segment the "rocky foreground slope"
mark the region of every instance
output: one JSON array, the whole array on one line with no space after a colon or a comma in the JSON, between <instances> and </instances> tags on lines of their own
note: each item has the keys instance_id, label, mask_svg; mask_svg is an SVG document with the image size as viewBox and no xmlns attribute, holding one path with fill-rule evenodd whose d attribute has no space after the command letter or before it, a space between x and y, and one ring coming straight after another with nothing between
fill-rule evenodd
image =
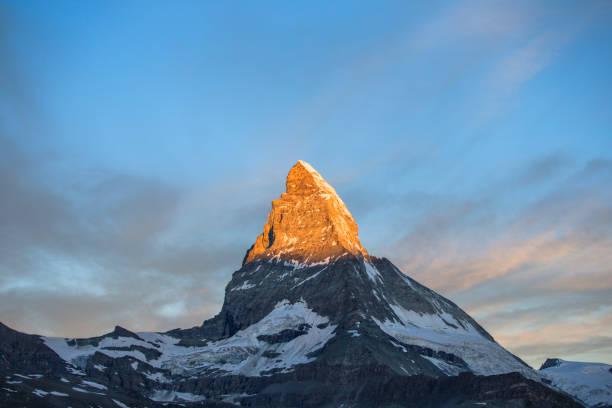
<instances>
[{"instance_id":1,"label":"rocky foreground slope","mask_svg":"<svg viewBox=\"0 0 612 408\"><path fill-rule=\"evenodd\" d=\"M543 383L540 375L497 343L490 334L455 304L403 274L389 260L369 255L359 241L357 224L332 187L307 163L299 161L287 176L287 192L274 201L262 234L256 240L226 288L224 304L219 314L194 328L173 330L166 333L134 333L119 327L107 335L88 339L45 338L18 333L4 326L0 327L0 395L6 406L174 406L335 407L580 407L579 403L566 394Z\"/></svg>"}]
</instances>

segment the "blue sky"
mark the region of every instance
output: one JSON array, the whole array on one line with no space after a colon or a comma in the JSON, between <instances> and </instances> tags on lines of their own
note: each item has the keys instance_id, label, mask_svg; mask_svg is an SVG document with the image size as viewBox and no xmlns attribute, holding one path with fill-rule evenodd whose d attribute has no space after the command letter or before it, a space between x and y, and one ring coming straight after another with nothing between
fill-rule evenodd
<instances>
[{"instance_id":1,"label":"blue sky","mask_svg":"<svg viewBox=\"0 0 612 408\"><path fill-rule=\"evenodd\" d=\"M7 1L0 8L0 231L0 319L23 331L79 337L98 334L118 323L137 330L161 330L195 325L219 311L225 285L262 227L272 199L283 191L285 174L299 158L308 161L336 188L359 223L361 240L370 253L388 257L407 274L458 302L503 344L535 366L546 356L612 362L612 323L612 77L612 8L609 2L438 2L432 5L403 2L311 2L300 5L283 2L81 2Z\"/></svg>"}]
</instances>

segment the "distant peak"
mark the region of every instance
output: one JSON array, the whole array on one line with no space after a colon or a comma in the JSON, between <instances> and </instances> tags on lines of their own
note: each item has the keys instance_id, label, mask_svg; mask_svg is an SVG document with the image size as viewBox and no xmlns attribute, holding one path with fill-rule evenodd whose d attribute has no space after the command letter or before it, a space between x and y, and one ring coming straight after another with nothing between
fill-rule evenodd
<instances>
[{"instance_id":1,"label":"distant peak","mask_svg":"<svg viewBox=\"0 0 612 408\"><path fill-rule=\"evenodd\" d=\"M277 259L291 262L310 263L329 261L345 255L368 256L367 252L360 243L358 236L358 228L352 216L336 192L314 168L305 161L299 160L290 170L286 180L286 193L281 194L280 199L274 200L263 233L259 235L244 259L244 264L256 260L266 260Z\"/></svg>"},{"instance_id":2,"label":"distant peak","mask_svg":"<svg viewBox=\"0 0 612 408\"><path fill-rule=\"evenodd\" d=\"M555 367L561 365L564 361L564 360L557 358L547 358L540 368L540 370L543 370L548 368Z\"/></svg>"},{"instance_id":3,"label":"distant peak","mask_svg":"<svg viewBox=\"0 0 612 408\"><path fill-rule=\"evenodd\" d=\"M114 338L121 337L130 337L138 339L140 339L140 337L136 334L118 325L116 325L114 329L111 333L108 334L109 336Z\"/></svg>"}]
</instances>

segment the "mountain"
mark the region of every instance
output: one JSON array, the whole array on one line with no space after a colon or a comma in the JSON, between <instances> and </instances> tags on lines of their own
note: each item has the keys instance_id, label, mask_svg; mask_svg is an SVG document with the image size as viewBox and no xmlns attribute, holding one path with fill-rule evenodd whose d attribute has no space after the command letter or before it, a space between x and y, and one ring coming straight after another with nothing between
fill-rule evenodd
<instances>
[{"instance_id":1,"label":"mountain","mask_svg":"<svg viewBox=\"0 0 612 408\"><path fill-rule=\"evenodd\" d=\"M24 334L11 329L0 323L0 407L66 407L81 408L92 407L117 408L134 407L162 407L142 395L131 392L121 385L117 386L112 380L89 375L79 369L77 365L68 363L45 344L45 339L40 336ZM117 372L121 371L123 377L132 375L120 368L122 363L119 359L114 366ZM120 329L115 333L118 340L124 332ZM112 333L105 337L113 337ZM170 408L178 405L170 404Z\"/></svg>"},{"instance_id":2,"label":"mountain","mask_svg":"<svg viewBox=\"0 0 612 408\"><path fill-rule=\"evenodd\" d=\"M30 336L7 330L7 350L24 349L24 355L2 367L2 397L22 405L20 398L48 398L52 392L69 393L69 400L95 396L99 403L132 406L167 404L218 406L225 404L256 407L533 407L580 407L571 397L541 382L540 375L497 343L487 331L454 303L408 277L388 260L370 255L360 243L357 224L338 194L310 165L300 160L288 173L285 192L274 202L262 232L255 240L225 290L225 298L220 313L196 327L160 333L147 332L135 333L119 327L105 335L84 340Z\"/></svg>"},{"instance_id":3,"label":"mountain","mask_svg":"<svg viewBox=\"0 0 612 408\"><path fill-rule=\"evenodd\" d=\"M570 394L575 396L590 406L595 407L608 407L612 406L612 365L600 363L578 362L567 361L557 358L552 359L547 359L540 368L539 373L542 376L553 385Z\"/></svg>"}]
</instances>

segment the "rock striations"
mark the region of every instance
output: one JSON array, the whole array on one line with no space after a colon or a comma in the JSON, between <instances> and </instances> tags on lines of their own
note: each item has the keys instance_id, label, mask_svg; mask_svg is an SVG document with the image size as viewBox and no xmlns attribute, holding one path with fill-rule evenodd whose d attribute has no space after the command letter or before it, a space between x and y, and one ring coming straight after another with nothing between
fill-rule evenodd
<instances>
[{"instance_id":1,"label":"rock striations","mask_svg":"<svg viewBox=\"0 0 612 408\"><path fill-rule=\"evenodd\" d=\"M311 263L328 262L350 254L367 258L367 252L359 241L357 224L343 202L332 187L306 162L300 160L291 169L286 180L286 193L281 194L280 199L272 201L272 207L262 234L258 236L255 242L246 254L243 265L254 260L282 260L295 263Z\"/></svg>"},{"instance_id":2,"label":"rock striations","mask_svg":"<svg viewBox=\"0 0 612 408\"><path fill-rule=\"evenodd\" d=\"M403 274L389 260L369 255L359 241L357 224L332 187L308 164L300 160L288 174L285 193L273 203L263 232L248 251L240 269L234 272L225 290L225 298L220 313L196 327L160 333L147 332L133 333L121 327L106 335L88 339L50 338L20 334L0 325L0 399L5 406L138 407L184 406L311 407L476 407L503 408L526 407L572 408L581 406L569 397L542 383L540 375L497 343L479 324L454 303Z\"/></svg>"}]
</instances>

